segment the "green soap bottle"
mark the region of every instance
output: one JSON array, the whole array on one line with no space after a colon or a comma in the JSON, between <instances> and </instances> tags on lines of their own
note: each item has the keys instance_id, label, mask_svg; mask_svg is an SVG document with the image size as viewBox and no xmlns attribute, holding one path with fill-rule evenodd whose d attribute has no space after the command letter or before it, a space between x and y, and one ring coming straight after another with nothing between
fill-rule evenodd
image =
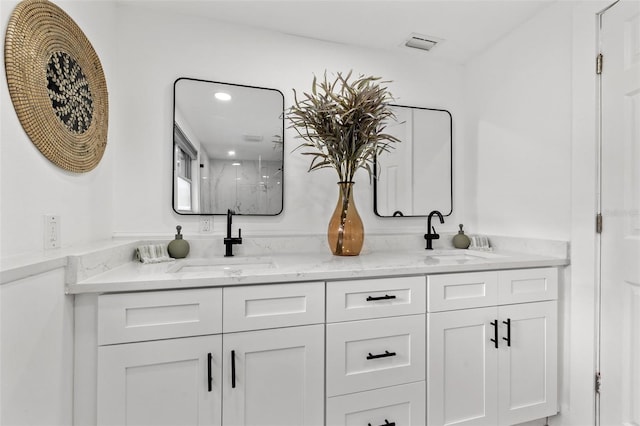
<instances>
[{"instance_id":1,"label":"green soap bottle","mask_svg":"<svg viewBox=\"0 0 640 426\"><path fill-rule=\"evenodd\" d=\"M463 224L459 224L459 229L458 234L453 237L453 244L455 248L462 249L467 249L470 245L470 240L468 236L464 234L463 228Z\"/></svg>"},{"instance_id":2,"label":"green soap bottle","mask_svg":"<svg viewBox=\"0 0 640 426\"><path fill-rule=\"evenodd\" d=\"M190 248L189 243L183 239L181 232L182 227L179 224L176 228L177 232L175 239L170 242L167 247L169 255L173 258L178 259L184 258L188 255Z\"/></svg>"}]
</instances>

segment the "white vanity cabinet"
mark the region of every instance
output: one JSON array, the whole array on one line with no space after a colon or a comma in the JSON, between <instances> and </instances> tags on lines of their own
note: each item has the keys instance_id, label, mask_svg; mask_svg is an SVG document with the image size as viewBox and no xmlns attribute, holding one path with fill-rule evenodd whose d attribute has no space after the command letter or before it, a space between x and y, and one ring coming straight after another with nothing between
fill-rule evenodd
<instances>
[{"instance_id":1,"label":"white vanity cabinet","mask_svg":"<svg viewBox=\"0 0 640 426\"><path fill-rule=\"evenodd\" d=\"M425 327L426 293L424 276L416 276L333 282L327 283L326 378L326 424L334 426L343 425L370 425L375 426L388 424L409 425L425 425Z\"/></svg>"},{"instance_id":2,"label":"white vanity cabinet","mask_svg":"<svg viewBox=\"0 0 640 426\"><path fill-rule=\"evenodd\" d=\"M428 293L427 417L429 425L510 425L557 414L557 270L553 268L531 269L435 275L428 276Z\"/></svg>"},{"instance_id":3,"label":"white vanity cabinet","mask_svg":"<svg viewBox=\"0 0 640 426\"><path fill-rule=\"evenodd\" d=\"M557 268L539 268L401 276L278 284L262 284L79 295L75 296L74 421L76 425L252 425L332 426L511 425L554 415L557 411Z\"/></svg>"},{"instance_id":4,"label":"white vanity cabinet","mask_svg":"<svg viewBox=\"0 0 640 426\"><path fill-rule=\"evenodd\" d=\"M109 294L79 298L76 307L79 321L88 320L76 329L80 343L77 351L76 404L87 403L76 411L75 424L123 425L323 425L324 419L324 282L287 284ZM93 365L97 375L92 378L90 371Z\"/></svg>"}]
</instances>

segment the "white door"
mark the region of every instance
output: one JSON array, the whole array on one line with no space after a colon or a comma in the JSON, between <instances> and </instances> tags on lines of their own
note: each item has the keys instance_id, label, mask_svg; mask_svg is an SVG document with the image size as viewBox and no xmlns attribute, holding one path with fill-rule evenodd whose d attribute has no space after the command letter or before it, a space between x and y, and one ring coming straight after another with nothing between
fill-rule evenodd
<instances>
[{"instance_id":1,"label":"white door","mask_svg":"<svg viewBox=\"0 0 640 426\"><path fill-rule=\"evenodd\" d=\"M322 425L324 420L324 325L319 325L305 326L224 334L224 347L223 424L227 426L244 425L258 425L299 426Z\"/></svg>"},{"instance_id":2,"label":"white door","mask_svg":"<svg viewBox=\"0 0 640 426\"><path fill-rule=\"evenodd\" d=\"M502 306L498 310L500 325L500 342L498 368L499 381L498 383L499 425L510 425L557 414L557 301L541 302Z\"/></svg>"},{"instance_id":3,"label":"white door","mask_svg":"<svg viewBox=\"0 0 640 426\"><path fill-rule=\"evenodd\" d=\"M498 350L492 340L499 340L497 329L497 307L431 313L427 315L428 338L427 383L427 425L496 425L498 421L497 412L497 372Z\"/></svg>"},{"instance_id":4,"label":"white door","mask_svg":"<svg viewBox=\"0 0 640 426\"><path fill-rule=\"evenodd\" d=\"M221 378L222 374L221 335L206 336L104 346L98 348L98 368L97 425L133 425L138 426L181 425L221 425Z\"/></svg>"},{"instance_id":5,"label":"white door","mask_svg":"<svg viewBox=\"0 0 640 426\"><path fill-rule=\"evenodd\" d=\"M601 176L601 208L603 227L601 236L600 321L599 369L601 375L601 385L599 397L599 422L604 425L640 425L640 1L623 0L613 6L601 16L601 47L604 60L601 77L602 139Z\"/></svg>"}]
</instances>

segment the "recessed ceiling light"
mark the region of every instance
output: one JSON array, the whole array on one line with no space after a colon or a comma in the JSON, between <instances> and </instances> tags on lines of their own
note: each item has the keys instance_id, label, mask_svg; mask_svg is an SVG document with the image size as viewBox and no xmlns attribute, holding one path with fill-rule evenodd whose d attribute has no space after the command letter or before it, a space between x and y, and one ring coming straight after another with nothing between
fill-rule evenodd
<instances>
[{"instance_id":1,"label":"recessed ceiling light","mask_svg":"<svg viewBox=\"0 0 640 426\"><path fill-rule=\"evenodd\" d=\"M232 166L239 166L242 164L238 162L234 162L233 164L232 162Z\"/></svg>"},{"instance_id":2,"label":"recessed ceiling light","mask_svg":"<svg viewBox=\"0 0 640 426\"><path fill-rule=\"evenodd\" d=\"M228 156L235 156L236 154L236 152L232 150L231 150L229 151L228 152Z\"/></svg>"},{"instance_id":3,"label":"recessed ceiling light","mask_svg":"<svg viewBox=\"0 0 640 426\"><path fill-rule=\"evenodd\" d=\"M223 101L227 101L231 100L231 95L227 93L223 92L216 92L214 95L216 99Z\"/></svg>"}]
</instances>

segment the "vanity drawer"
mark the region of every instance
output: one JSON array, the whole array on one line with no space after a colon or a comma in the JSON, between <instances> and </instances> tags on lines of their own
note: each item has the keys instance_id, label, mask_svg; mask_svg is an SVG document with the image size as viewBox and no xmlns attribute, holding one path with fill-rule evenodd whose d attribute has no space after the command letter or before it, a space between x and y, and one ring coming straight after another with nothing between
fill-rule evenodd
<instances>
[{"instance_id":1,"label":"vanity drawer","mask_svg":"<svg viewBox=\"0 0 640 426\"><path fill-rule=\"evenodd\" d=\"M261 285L224 288L223 294L224 304L224 313L223 328L224 332L231 332L284 327L324 323L324 296L325 292L324 283L320 282L302 283Z\"/></svg>"},{"instance_id":2,"label":"vanity drawer","mask_svg":"<svg viewBox=\"0 0 640 426\"><path fill-rule=\"evenodd\" d=\"M558 272L557 268L535 268L533 269L526 269L506 270L498 272L498 304L502 305L506 304L523 303L548 300L556 300L558 297Z\"/></svg>"},{"instance_id":3,"label":"vanity drawer","mask_svg":"<svg viewBox=\"0 0 640 426\"><path fill-rule=\"evenodd\" d=\"M222 333L222 290L217 288L209 289L198 289L129 293L107 294L98 296L98 344L102 345L212 334Z\"/></svg>"},{"instance_id":4,"label":"vanity drawer","mask_svg":"<svg viewBox=\"0 0 640 426\"><path fill-rule=\"evenodd\" d=\"M333 396L400 384L423 380L425 376L425 314L330 324L326 326L327 334L326 339L327 363L326 380L327 396Z\"/></svg>"},{"instance_id":5,"label":"vanity drawer","mask_svg":"<svg viewBox=\"0 0 640 426\"><path fill-rule=\"evenodd\" d=\"M426 396L425 381L384 388L347 395L328 398L327 403L326 424L333 426L363 426L370 425L374 426L385 425L385 421L399 425L412 425L416 426L425 425L426 418L425 407Z\"/></svg>"},{"instance_id":6,"label":"vanity drawer","mask_svg":"<svg viewBox=\"0 0 640 426\"><path fill-rule=\"evenodd\" d=\"M497 302L498 282L498 274L495 270L485 272L457 273L452 274L430 275L427 278L428 298L427 296L428 311L433 312L462 309L490 306L495 306Z\"/></svg>"},{"instance_id":7,"label":"vanity drawer","mask_svg":"<svg viewBox=\"0 0 640 426\"><path fill-rule=\"evenodd\" d=\"M332 282L327 283L327 322L334 322L404 315L424 313L426 309L426 282L424 276L414 276L412 277L404 277Z\"/></svg>"}]
</instances>

